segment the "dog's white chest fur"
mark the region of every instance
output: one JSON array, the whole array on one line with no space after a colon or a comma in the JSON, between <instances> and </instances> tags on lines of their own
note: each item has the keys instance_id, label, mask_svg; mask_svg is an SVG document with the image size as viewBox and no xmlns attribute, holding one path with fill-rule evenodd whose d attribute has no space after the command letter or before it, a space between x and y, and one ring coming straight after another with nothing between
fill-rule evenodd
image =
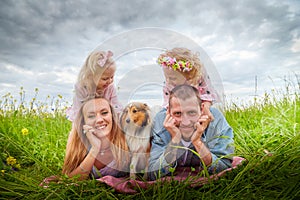
<instances>
[{"instance_id":1,"label":"dog's white chest fur","mask_svg":"<svg viewBox=\"0 0 300 200\"><path fill-rule=\"evenodd\" d=\"M131 153L144 152L142 151L146 152L147 149L150 141L150 137L151 127L152 126L148 125L144 127L136 127L136 125L132 124L134 125L130 125L124 130L126 134L125 135L127 143L131 152Z\"/></svg>"}]
</instances>

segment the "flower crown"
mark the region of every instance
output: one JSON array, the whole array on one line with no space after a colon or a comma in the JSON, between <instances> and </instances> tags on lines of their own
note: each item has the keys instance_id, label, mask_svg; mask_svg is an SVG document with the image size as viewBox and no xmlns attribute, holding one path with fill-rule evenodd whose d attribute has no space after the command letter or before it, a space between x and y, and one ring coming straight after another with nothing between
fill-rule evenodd
<instances>
[{"instance_id":1,"label":"flower crown","mask_svg":"<svg viewBox=\"0 0 300 200\"><path fill-rule=\"evenodd\" d=\"M159 57L157 61L158 64L164 67L168 67L169 69L173 69L175 71L179 71L186 72L191 71L193 67L192 66L190 62L181 60L177 61L176 62L176 58L168 57L170 56L166 56L164 57Z\"/></svg>"}]
</instances>

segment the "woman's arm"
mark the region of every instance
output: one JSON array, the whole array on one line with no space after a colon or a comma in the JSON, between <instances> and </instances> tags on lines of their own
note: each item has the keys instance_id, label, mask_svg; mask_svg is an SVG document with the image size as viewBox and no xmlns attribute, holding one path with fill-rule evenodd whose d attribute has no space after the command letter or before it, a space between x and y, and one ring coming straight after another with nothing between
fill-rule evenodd
<instances>
[{"instance_id":1,"label":"woman's arm","mask_svg":"<svg viewBox=\"0 0 300 200\"><path fill-rule=\"evenodd\" d=\"M91 148L88 154L87 155L77 168L76 168L71 172L67 175L70 177L77 176L75 175L80 175L80 179L86 179L91 171L93 167L96 160L96 155L98 154L98 150Z\"/></svg>"}]
</instances>

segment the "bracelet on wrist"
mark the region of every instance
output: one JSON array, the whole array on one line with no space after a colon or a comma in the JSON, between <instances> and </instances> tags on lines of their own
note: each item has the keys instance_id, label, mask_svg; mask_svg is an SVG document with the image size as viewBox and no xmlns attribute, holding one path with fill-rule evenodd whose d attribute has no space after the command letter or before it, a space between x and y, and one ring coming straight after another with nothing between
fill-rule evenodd
<instances>
[{"instance_id":1,"label":"bracelet on wrist","mask_svg":"<svg viewBox=\"0 0 300 200\"><path fill-rule=\"evenodd\" d=\"M85 173L89 173L91 171L84 169L80 164L79 167L81 171L81 172Z\"/></svg>"}]
</instances>

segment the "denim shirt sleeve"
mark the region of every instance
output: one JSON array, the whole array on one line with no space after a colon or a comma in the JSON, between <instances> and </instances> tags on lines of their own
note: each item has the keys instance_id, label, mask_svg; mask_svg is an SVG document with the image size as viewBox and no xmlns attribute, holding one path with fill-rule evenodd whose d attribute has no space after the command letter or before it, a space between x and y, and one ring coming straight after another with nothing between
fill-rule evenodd
<instances>
[{"instance_id":1,"label":"denim shirt sleeve","mask_svg":"<svg viewBox=\"0 0 300 200\"><path fill-rule=\"evenodd\" d=\"M214 117L214 121L210 123L205 133L205 137L203 138L204 142L210 150L212 157L212 164L208 168L209 173L217 173L231 167L231 162L234 151L233 131L227 122L225 118L221 112L215 108L211 107L210 110Z\"/></svg>"},{"instance_id":2,"label":"denim shirt sleeve","mask_svg":"<svg viewBox=\"0 0 300 200\"><path fill-rule=\"evenodd\" d=\"M168 145L171 140L171 136L170 135L164 127L163 124L166 115L166 111L167 110L163 109L155 116L154 123L152 129L152 134L153 136L151 149L150 154L149 166L148 173L148 177L150 180L154 180L160 177L162 177L170 173L169 169L174 166L174 163L167 163L164 156L165 151Z\"/></svg>"}]
</instances>

